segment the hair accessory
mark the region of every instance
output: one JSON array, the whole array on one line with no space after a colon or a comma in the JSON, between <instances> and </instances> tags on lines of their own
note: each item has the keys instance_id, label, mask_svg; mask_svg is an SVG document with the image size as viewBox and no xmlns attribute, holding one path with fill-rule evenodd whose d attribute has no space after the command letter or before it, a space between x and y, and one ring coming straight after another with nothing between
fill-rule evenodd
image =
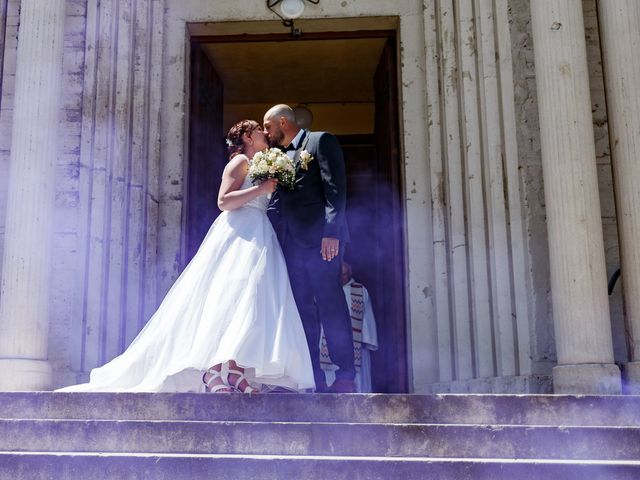
<instances>
[{"instance_id":1,"label":"hair accessory","mask_svg":"<svg viewBox=\"0 0 640 480\"><path fill-rule=\"evenodd\" d=\"M233 144L233 142L229 139L228 138L224 141L226 141L227 146L231 147Z\"/></svg>"}]
</instances>

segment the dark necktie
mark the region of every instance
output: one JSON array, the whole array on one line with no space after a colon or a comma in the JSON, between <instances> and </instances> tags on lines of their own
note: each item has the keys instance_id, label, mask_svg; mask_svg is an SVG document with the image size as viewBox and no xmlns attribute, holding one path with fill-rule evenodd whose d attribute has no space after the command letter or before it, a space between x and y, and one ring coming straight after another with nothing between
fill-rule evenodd
<instances>
[{"instance_id":1,"label":"dark necktie","mask_svg":"<svg viewBox=\"0 0 640 480\"><path fill-rule=\"evenodd\" d=\"M296 149L295 145L292 143L291 143L287 146L282 148L282 151L286 153L286 152L291 151L295 151Z\"/></svg>"}]
</instances>

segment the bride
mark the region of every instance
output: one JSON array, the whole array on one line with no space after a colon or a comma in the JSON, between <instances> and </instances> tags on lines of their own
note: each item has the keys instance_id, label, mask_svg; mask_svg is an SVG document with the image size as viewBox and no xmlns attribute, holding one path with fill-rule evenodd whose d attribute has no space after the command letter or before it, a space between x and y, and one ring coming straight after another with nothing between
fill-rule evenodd
<instances>
[{"instance_id":1,"label":"bride","mask_svg":"<svg viewBox=\"0 0 640 480\"><path fill-rule=\"evenodd\" d=\"M258 151L269 148L264 134L257 121L243 120L232 127L227 136L230 159L223 173L217 206L223 211L210 228L199 250L168 292L158 309L125 352L102 367L92 370L89 383L66 387L60 391L133 391L138 392L183 391L240 392L249 393L279 387L295 391L315 388L308 345L292 293L282 252L272 227L266 215L269 194L275 190L278 181L271 179L254 186L247 175L250 158Z\"/></svg>"}]
</instances>

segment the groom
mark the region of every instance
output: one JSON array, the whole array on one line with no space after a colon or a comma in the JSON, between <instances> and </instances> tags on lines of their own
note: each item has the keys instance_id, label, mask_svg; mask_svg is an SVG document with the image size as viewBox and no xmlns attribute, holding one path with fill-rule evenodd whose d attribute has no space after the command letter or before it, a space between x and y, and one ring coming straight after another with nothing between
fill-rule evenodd
<instances>
[{"instance_id":1,"label":"groom","mask_svg":"<svg viewBox=\"0 0 640 480\"><path fill-rule=\"evenodd\" d=\"M295 190L279 188L273 197L269 213L280 240L288 268L292 289L307 338L318 392L345 393L355 392L355 374L351 322L348 309L340 280L340 271L345 241L349 240L345 216L346 194L346 180L343 153L335 136L325 132L311 132L302 129L296 124L293 110L288 105L280 104L269 109L264 116L264 128L271 147L282 147L294 161L296 168ZM332 359L339 369L336 373L336 381L327 389L319 358L320 326L322 322Z\"/></svg>"}]
</instances>

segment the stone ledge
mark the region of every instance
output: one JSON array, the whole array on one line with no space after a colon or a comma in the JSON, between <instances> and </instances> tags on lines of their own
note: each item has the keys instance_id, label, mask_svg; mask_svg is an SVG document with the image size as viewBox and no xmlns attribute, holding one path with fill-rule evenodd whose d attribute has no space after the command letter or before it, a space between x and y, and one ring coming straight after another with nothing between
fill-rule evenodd
<instances>
[{"instance_id":1,"label":"stone ledge","mask_svg":"<svg viewBox=\"0 0 640 480\"><path fill-rule=\"evenodd\" d=\"M253 480L296 479L310 480L331 478L337 480L423 480L428 477L440 480L511 480L515 479L544 480L559 478L566 480L636 480L640 474L640 462L618 462L530 460L406 458L356 457L191 455L174 455L142 454L114 455L94 453L84 454L8 453L0 452L0 480L26 480L55 478L59 480L90 479L94 480L146 478L157 480L192 480L202 478L215 478L219 480Z\"/></svg>"},{"instance_id":2,"label":"stone ledge","mask_svg":"<svg viewBox=\"0 0 640 480\"><path fill-rule=\"evenodd\" d=\"M223 422L40 420L0 420L0 451L83 452L133 452L189 454L295 455L415 457L524 458L603 460L634 460L640 458L640 427L585 427L470 425L320 423L296 422Z\"/></svg>"},{"instance_id":3,"label":"stone ledge","mask_svg":"<svg viewBox=\"0 0 640 480\"><path fill-rule=\"evenodd\" d=\"M553 394L552 381L551 375L529 375L527 376L511 376L493 377L445 382L436 383L428 385L426 393L460 393L483 394Z\"/></svg>"},{"instance_id":4,"label":"stone ledge","mask_svg":"<svg viewBox=\"0 0 640 480\"><path fill-rule=\"evenodd\" d=\"M234 394L219 395L188 393L74 393L47 392L0 392L0 418L15 419L78 419L232 421L276 421L371 423L420 423L593 426L640 426L640 396L505 395L461 395L453 394L431 395L351 394L280 394L250 395Z\"/></svg>"}]
</instances>

